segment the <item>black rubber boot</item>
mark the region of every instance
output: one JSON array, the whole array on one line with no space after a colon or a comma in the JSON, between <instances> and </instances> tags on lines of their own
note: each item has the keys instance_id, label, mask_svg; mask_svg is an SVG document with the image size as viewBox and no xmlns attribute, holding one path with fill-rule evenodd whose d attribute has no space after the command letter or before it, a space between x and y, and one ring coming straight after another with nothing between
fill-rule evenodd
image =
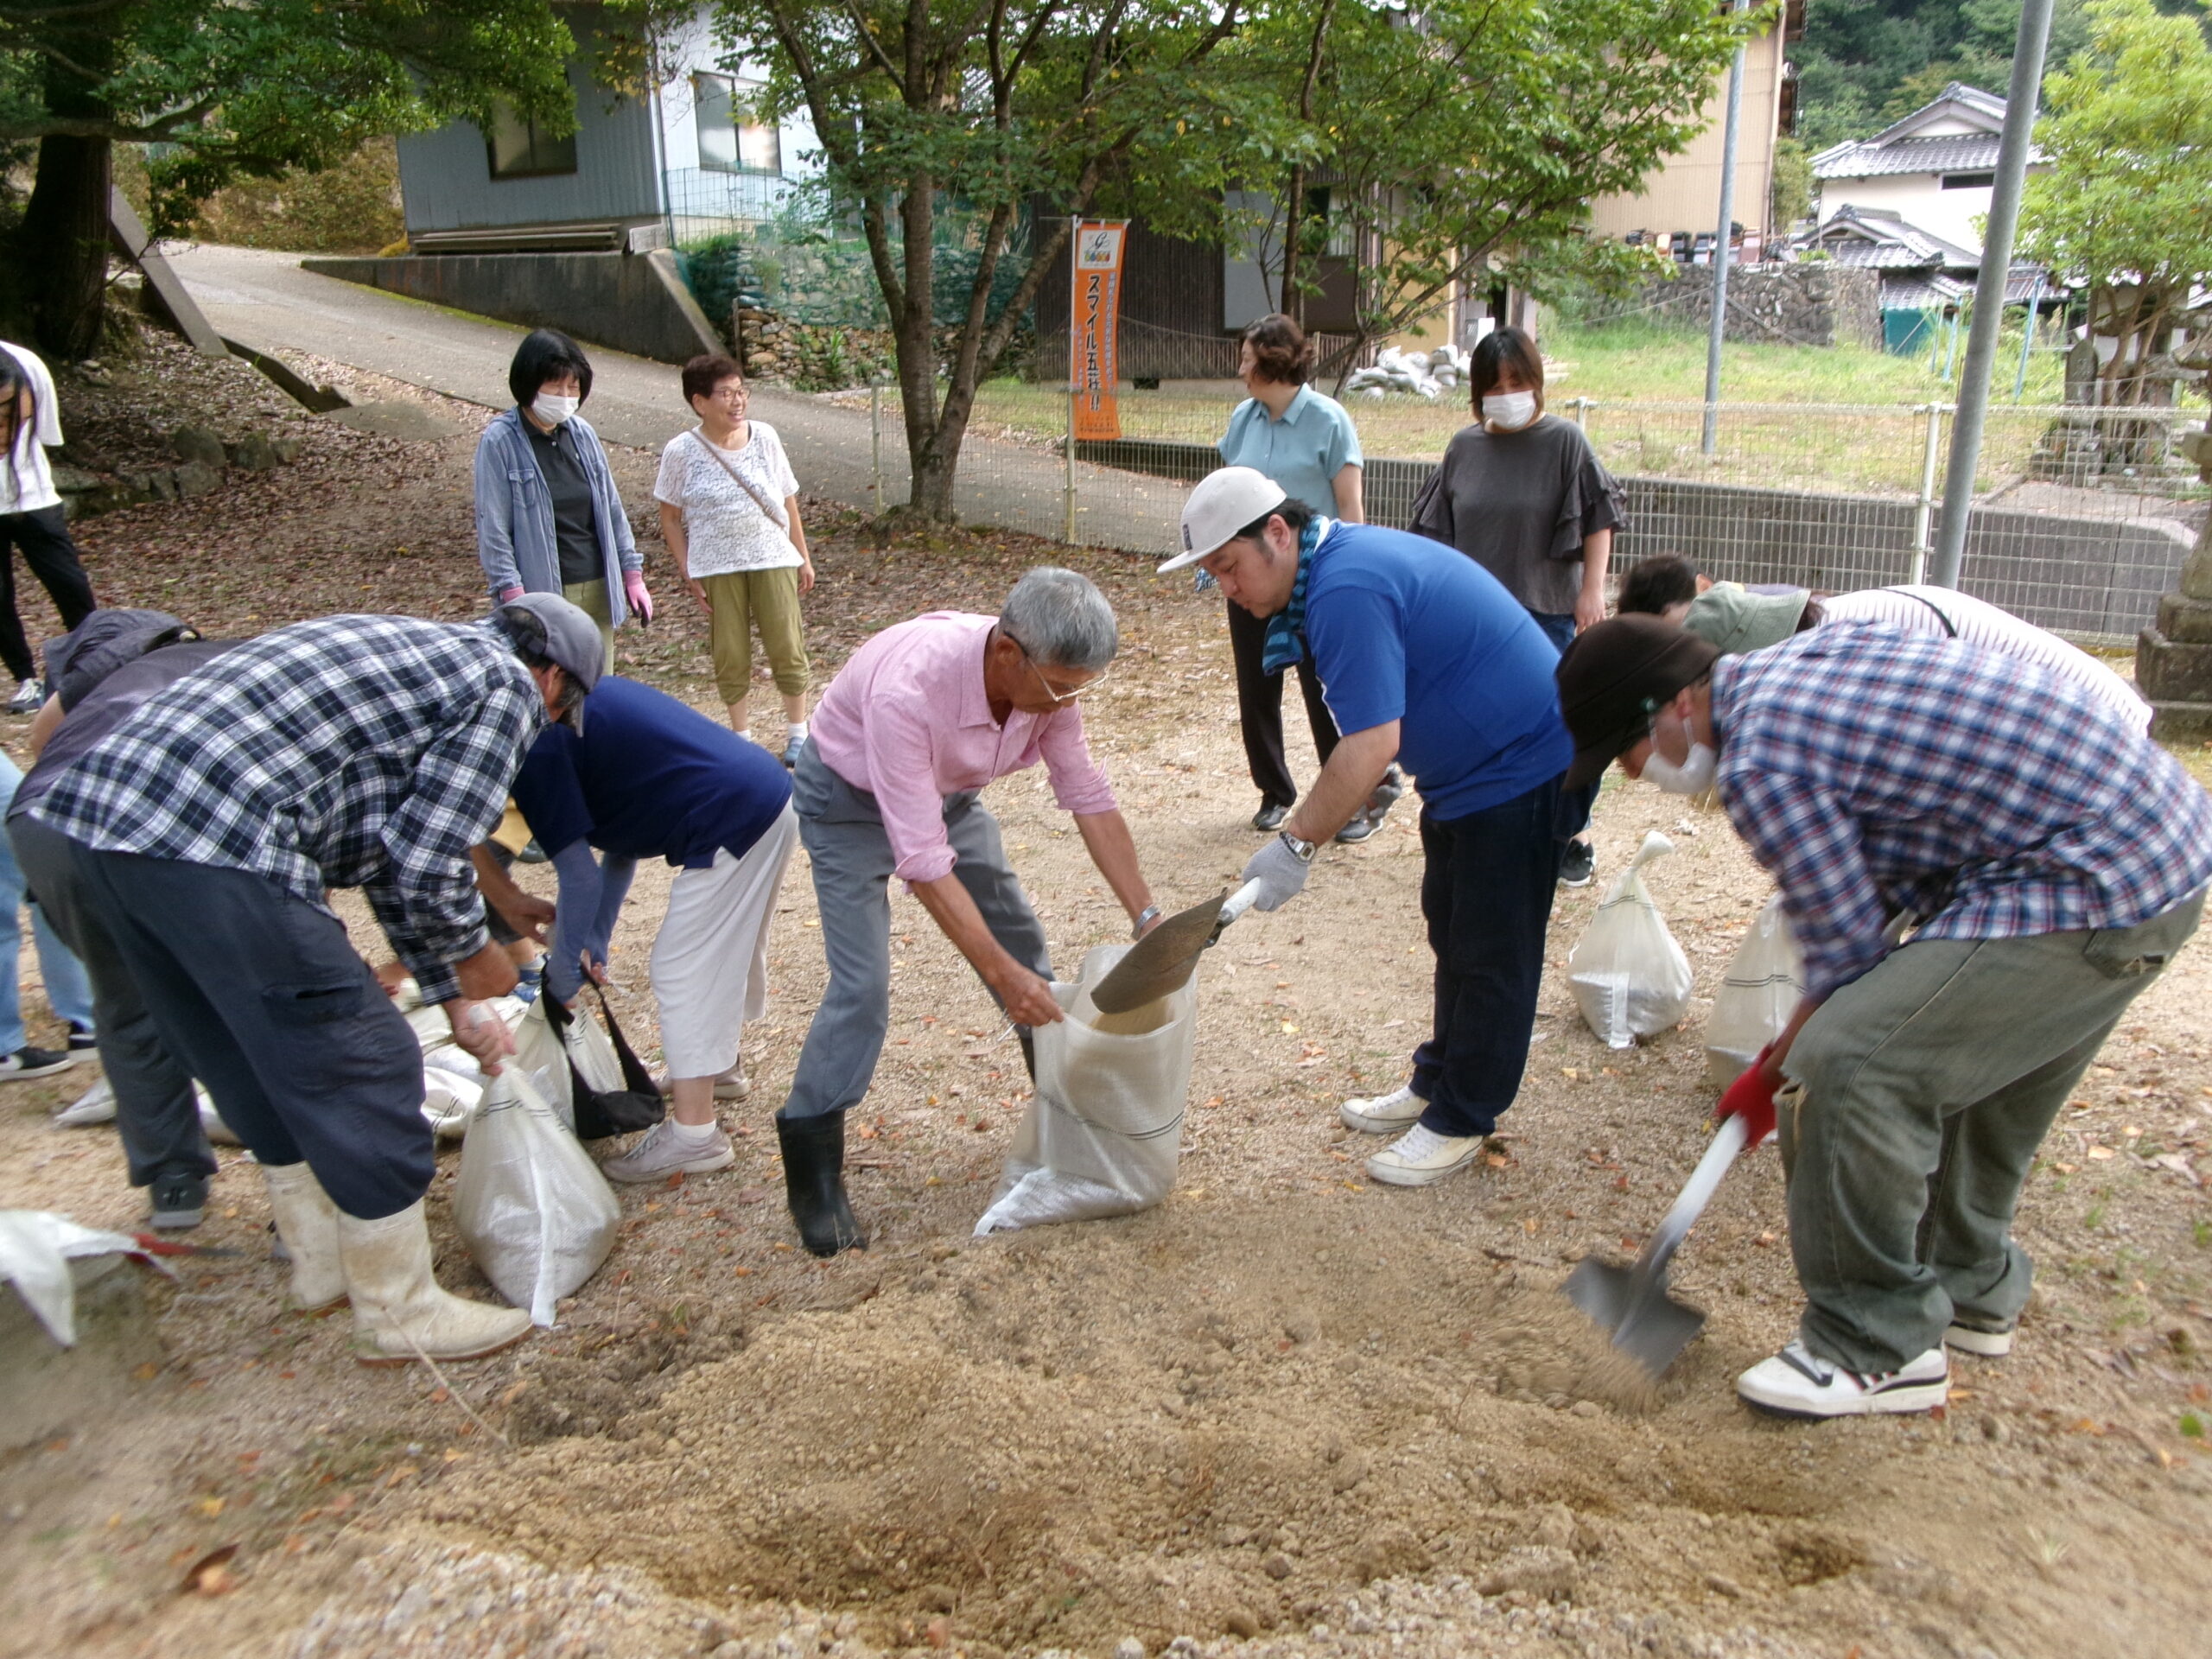
<instances>
[{"instance_id":1,"label":"black rubber boot","mask_svg":"<svg viewBox=\"0 0 2212 1659\"><path fill-rule=\"evenodd\" d=\"M792 1120L779 1112L775 1117L784 1167L788 1204L804 1248L816 1257L829 1257L848 1249L866 1249L867 1239L851 1210L842 1178L844 1150L844 1112L834 1112Z\"/></svg>"}]
</instances>

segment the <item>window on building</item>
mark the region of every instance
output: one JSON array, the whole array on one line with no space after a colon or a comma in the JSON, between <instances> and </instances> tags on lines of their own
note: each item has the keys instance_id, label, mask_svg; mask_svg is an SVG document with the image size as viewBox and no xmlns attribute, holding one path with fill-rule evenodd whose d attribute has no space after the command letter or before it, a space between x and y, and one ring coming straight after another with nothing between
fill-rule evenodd
<instances>
[{"instance_id":1,"label":"window on building","mask_svg":"<svg viewBox=\"0 0 2212 1659\"><path fill-rule=\"evenodd\" d=\"M1994 172L1946 174L1941 179L1941 188L1944 189L1983 188L1993 188L1994 183Z\"/></svg>"},{"instance_id":2,"label":"window on building","mask_svg":"<svg viewBox=\"0 0 2212 1659\"><path fill-rule=\"evenodd\" d=\"M1351 214L1337 193L1329 188L1312 188L1306 192L1306 217L1309 222L1317 222L1326 230L1321 250L1323 257L1333 258L1350 258L1354 251L1355 230Z\"/></svg>"},{"instance_id":3,"label":"window on building","mask_svg":"<svg viewBox=\"0 0 2212 1659\"><path fill-rule=\"evenodd\" d=\"M520 116L503 100L494 105L493 124L486 134L490 175L494 180L575 174L578 168L575 134L555 137L539 122Z\"/></svg>"},{"instance_id":4,"label":"window on building","mask_svg":"<svg viewBox=\"0 0 2212 1659\"><path fill-rule=\"evenodd\" d=\"M781 173L779 135L775 126L754 120L751 101L759 86L718 74L701 73L693 76L697 145L701 168L712 171Z\"/></svg>"}]
</instances>

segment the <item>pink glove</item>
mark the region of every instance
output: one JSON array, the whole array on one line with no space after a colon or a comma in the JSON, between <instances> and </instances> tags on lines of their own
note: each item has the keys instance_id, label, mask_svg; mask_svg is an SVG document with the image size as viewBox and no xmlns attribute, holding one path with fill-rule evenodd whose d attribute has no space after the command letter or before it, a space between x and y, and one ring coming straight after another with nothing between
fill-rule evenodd
<instances>
[{"instance_id":1,"label":"pink glove","mask_svg":"<svg viewBox=\"0 0 2212 1659\"><path fill-rule=\"evenodd\" d=\"M643 624L650 625L653 616L652 600L639 572L629 572L625 575L625 591L630 607Z\"/></svg>"},{"instance_id":2,"label":"pink glove","mask_svg":"<svg viewBox=\"0 0 2212 1659\"><path fill-rule=\"evenodd\" d=\"M502 605L512 603L523 596L525 591L523 587L515 586L499 589L498 599Z\"/></svg>"},{"instance_id":3,"label":"pink glove","mask_svg":"<svg viewBox=\"0 0 2212 1659\"><path fill-rule=\"evenodd\" d=\"M1746 1128L1746 1148L1757 1146L1776 1131L1777 1121L1775 1097L1779 1084L1767 1081L1763 1071L1772 1045L1762 1049L1757 1058L1723 1093L1716 1109L1716 1116L1723 1120L1732 1115L1742 1114Z\"/></svg>"}]
</instances>

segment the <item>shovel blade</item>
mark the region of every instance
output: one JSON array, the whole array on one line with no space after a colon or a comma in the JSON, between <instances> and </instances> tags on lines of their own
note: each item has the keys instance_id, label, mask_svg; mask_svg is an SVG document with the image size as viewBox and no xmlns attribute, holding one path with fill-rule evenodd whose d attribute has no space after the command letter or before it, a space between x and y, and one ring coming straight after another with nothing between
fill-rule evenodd
<instances>
[{"instance_id":1,"label":"shovel blade","mask_svg":"<svg viewBox=\"0 0 2212 1659\"><path fill-rule=\"evenodd\" d=\"M1579 1264L1562 1287L1563 1294L1610 1335L1612 1347L1640 1363L1655 1378L1662 1375L1702 1329L1706 1314L1667 1296L1663 1274L1642 1275L1631 1268L1615 1266L1591 1258Z\"/></svg>"}]
</instances>

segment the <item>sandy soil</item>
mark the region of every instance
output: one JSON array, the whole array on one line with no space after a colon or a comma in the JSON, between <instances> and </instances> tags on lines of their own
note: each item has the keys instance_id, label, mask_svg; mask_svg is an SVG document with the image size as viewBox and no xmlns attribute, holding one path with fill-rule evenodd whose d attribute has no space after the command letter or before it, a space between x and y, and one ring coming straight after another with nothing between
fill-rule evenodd
<instances>
[{"instance_id":1,"label":"sandy soil","mask_svg":"<svg viewBox=\"0 0 2212 1659\"><path fill-rule=\"evenodd\" d=\"M1236 925L1202 971L1199 1054L1178 1191L1149 1215L972 1241L1026 1095L1019 1058L981 989L913 904L899 900L893 1037L852 1141L853 1187L875 1247L824 1265L794 1249L769 1125L822 982L811 890L798 861L779 904L771 1014L747 1038L754 1096L725 1113L741 1154L732 1172L624 1194L623 1240L551 1332L447 1378L354 1366L343 1320L283 1317L252 1167L227 1160L198 1243L229 1248L151 1290L166 1358L117 1411L87 1412L0 1460L0 1655L341 1655L1013 1653L1964 1655L2196 1654L2212 1515L2209 1390L2212 961L2201 946L2139 1002L2045 1148L2019 1226L2042 1279L2012 1359L1963 1362L1944 1418L1783 1427L1738 1408L1729 1379L1787 1337L1796 1307L1771 1151L1732 1174L1677 1263L1679 1290L1712 1315L1704 1337L1656 1389L1624 1374L1554 1291L1585 1253L1630 1251L1694 1163L1704 1134L1700 999L1683 1029L1625 1053L1605 1051L1574 1013L1563 963L1600 890L1562 894L1528 1086L1484 1166L1428 1192L1372 1188L1332 1110L1340 1096L1395 1087L1427 1015L1417 840L1404 813L1363 848L1332 850L1300 902ZM823 676L868 631L931 605L989 606L1028 562L1075 562L1109 588L1128 645L1092 725L1162 900L1190 903L1226 884L1251 848L1220 609L1126 560L954 533L882 546L824 512L812 624ZM343 604L461 614L476 602L466 495L469 437L414 446L317 425L301 465L195 501L90 523L81 536L104 598L168 603L210 626L250 629ZM1649 826L1677 839L1650 880L1708 995L1767 887L1720 820L1627 785L1599 804L1601 863L1617 871ZM0 1201L127 1227L142 1211L109 1134L47 1128L84 1072L0 1097ZM1062 961L1122 933L1118 912L1039 779L1014 778L988 796ZM702 628L674 607L624 664L708 707ZM633 894L613 968L632 1033L655 1041L642 963L667 874L649 870ZM442 1279L488 1294L447 1222L454 1153L430 1197ZM650 458L622 455L625 493L645 501ZM179 1582L225 1545L224 1571Z\"/></svg>"}]
</instances>

